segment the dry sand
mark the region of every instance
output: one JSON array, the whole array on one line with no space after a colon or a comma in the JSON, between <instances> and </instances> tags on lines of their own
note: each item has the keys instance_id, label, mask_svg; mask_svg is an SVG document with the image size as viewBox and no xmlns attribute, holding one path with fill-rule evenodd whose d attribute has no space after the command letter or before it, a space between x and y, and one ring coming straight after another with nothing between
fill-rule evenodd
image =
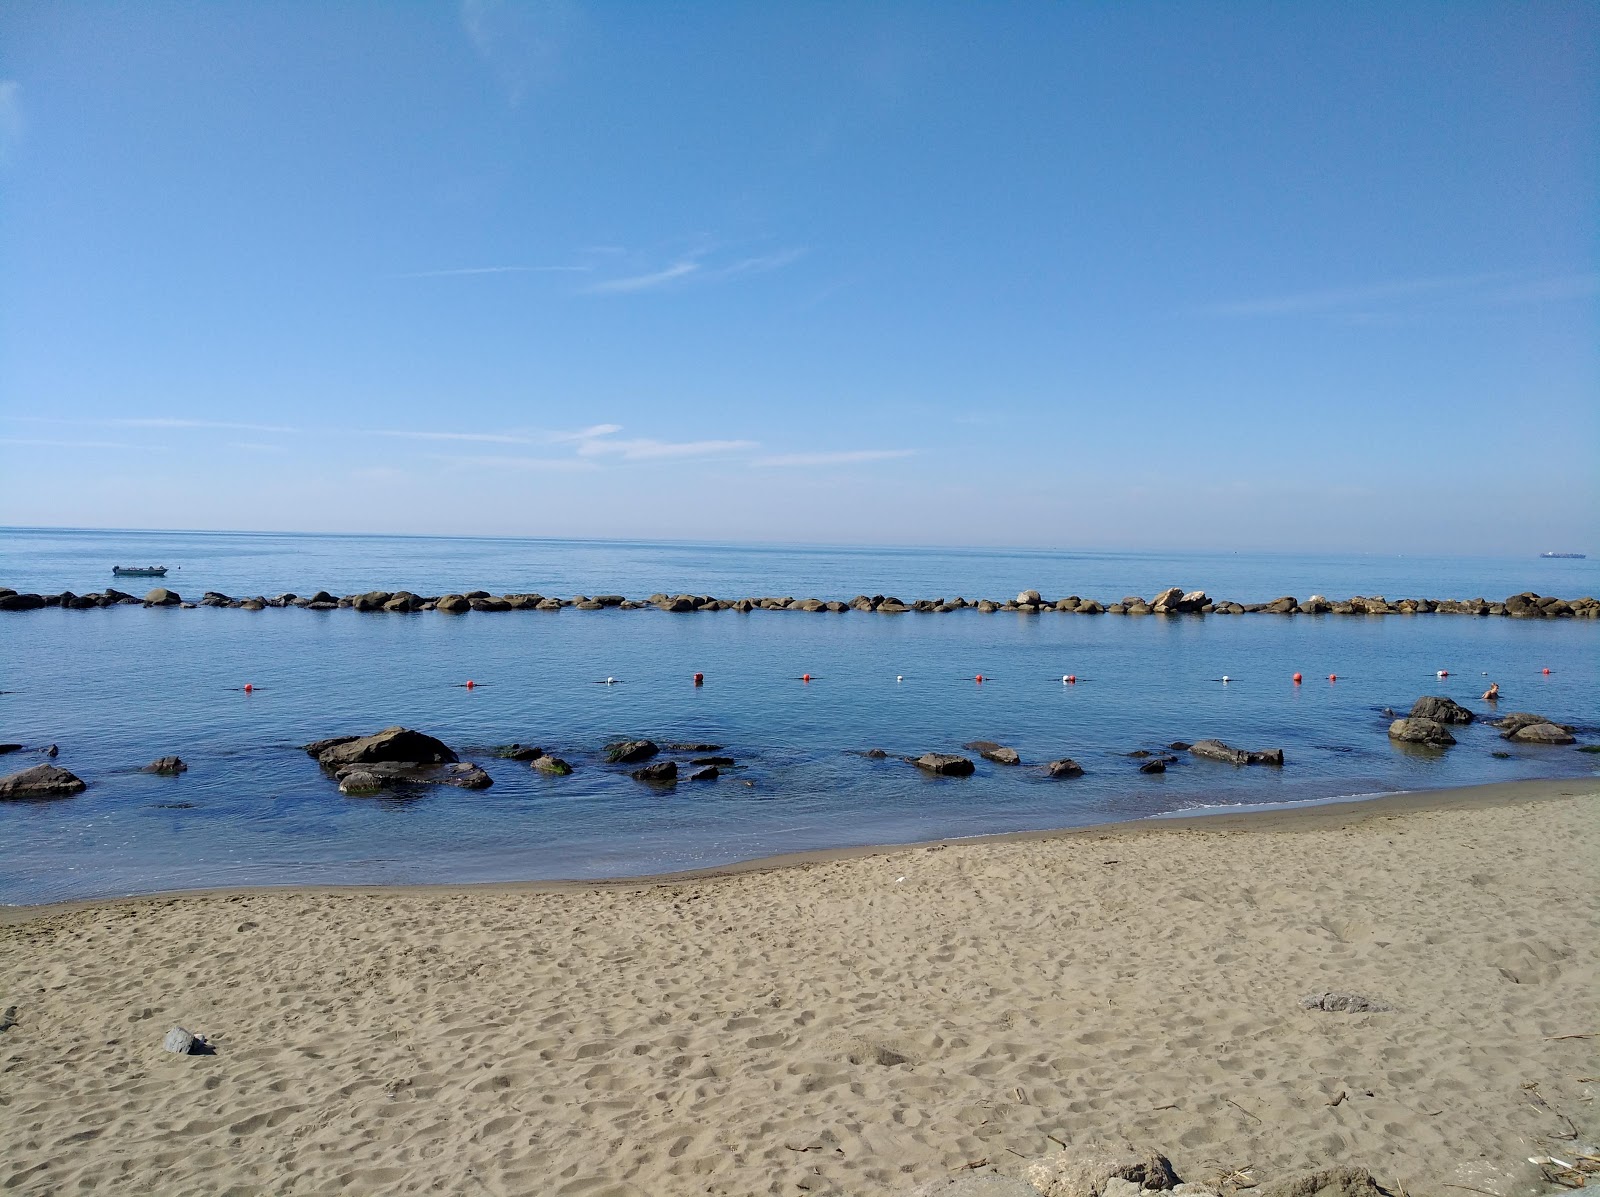
<instances>
[{"instance_id":1,"label":"dry sand","mask_svg":"<svg viewBox=\"0 0 1600 1197\"><path fill-rule=\"evenodd\" d=\"M0 1033L0 1186L14 1192L625 1194L895 1193L978 1161L1013 1175L1059 1140L1122 1137L1166 1149L1184 1178L1206 1181L1247 1165L1263 1181L1327 1163L1359 1163L1411 1195L1536 1192L1529 1154L1561 1155L1600 1137L1595 1033L1600 787L1580 781L1501 787L1283 813L924 846L666 881L574 886L252 892L128 900L0 914L0 1007L16 1004L16 1025ZM1299 998L1320 990L1353 990L1392 1001L1395 1013L1348 1015L1304 1011ZM172 1056L159 1046L177 1023L216 1038L216 1056Z\"/></svg>"}]
</instances>

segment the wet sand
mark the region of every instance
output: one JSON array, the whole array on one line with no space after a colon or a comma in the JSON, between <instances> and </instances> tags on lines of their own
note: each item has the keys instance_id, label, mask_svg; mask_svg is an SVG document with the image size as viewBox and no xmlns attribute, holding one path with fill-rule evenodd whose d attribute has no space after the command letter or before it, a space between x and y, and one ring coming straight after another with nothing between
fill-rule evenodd
<instances>
[{"instance_id":1,"label":"wet sand","mask_svg":"<svg viewBox=\"0 0 1600 1197\"><path fill-rule=\"evenodd\" d=\"M1058 1141L1123 1138L1165 1149L1184 1178L1208 1182L1246 1166L1261 1181L1328 1164L1359 1163L1410 1194L1538 1191L1529 1157L1600 1140L1597 944L1600 940L1600 783L1585 779L1494 786L1282 811L787 858L702 874L600 884L276 890L167 896L0 911L0 1007L15 1005L15 1025L0 1033L0 1185L24 1194L96 1189L167 1194L362 1192L614 1194L895 1193L976 1162L1015 1176ZM1303 1010L1298 999L1329 989L1383 998L1394 1012L1350 1015ZM159 1048L172 1024L213 1036L216 1055L177 1057Z\"/></svg>"}]
</instances>

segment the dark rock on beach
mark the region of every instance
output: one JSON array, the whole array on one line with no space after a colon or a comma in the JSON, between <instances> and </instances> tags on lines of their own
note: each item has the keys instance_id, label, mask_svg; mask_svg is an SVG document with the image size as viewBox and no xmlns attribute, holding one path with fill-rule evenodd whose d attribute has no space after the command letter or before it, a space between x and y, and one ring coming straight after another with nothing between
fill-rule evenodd
<instances>
[{"instance_id":1,"label":"dark rock on beach","mask_svg":"<svg viewBox=\"0 0 1600 1197\"><path fill-rule=\"evenodd\" d=\"M84 782L69 771L50 764L41 764L0 779L0 800L36 798L57 798L74 796L87 788Z\"/></svg>"},{"instance_id":2,"label":"dark rock on beach","mask_svg":"<svg viewBox=\"0 0 1600 1197\"><path fill-rule=\"evenodd\" d=\"M658 754L660 748L654 742L646 739L616 742L606 745L603 754L606 761L613 764L627 764L641 762Z\"/></svg>"},{"instance_id":3,"label":"dark rock on beach","mask_svg":"<svg viewBox=\"0 0 1600 1197\"><path fill-rule=\"evenodd\" d=\"M1428 719L1441 724L1464 725L1472 724L1475 717L1471 711L1445 696L1423 696L1416 701L1410 711L1410 718Z\"/></svg>"},{"instance_id":4,"label":"dark rock on beach","mask_svg":"<svg viewBox=\"0 0 1600 1197\"><path fill-rule=\"evenodd\" d=\"M188 765L179 757L174 755L158 758L142 768L141 772L163 775L176 775L188 771Z\"/></svg>"}]
</instances>

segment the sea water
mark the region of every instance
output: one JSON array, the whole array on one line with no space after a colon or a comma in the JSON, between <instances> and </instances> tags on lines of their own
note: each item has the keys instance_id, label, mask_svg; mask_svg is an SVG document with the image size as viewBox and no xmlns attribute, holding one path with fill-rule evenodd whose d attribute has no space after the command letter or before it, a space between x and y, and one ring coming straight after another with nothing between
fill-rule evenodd
<instances>
[{"instance_id":1,"label":"sea water","mask_svg":"<svg viewBox=\"0 0 1600 1197\"><path fill-rule=\"evenodd\" d=\"M0 739L29 746L0 760L3 772L35 763L48 742L91 788L72 800L0 803L0 903L19 903L219 885L437 882L622 876L710 866L789 851L1104 823L1200 808L1261 805L1529 778L1594 775L1596 759L1569 747L1511 746L1486 724L1455 729L1460 744L1444 752L1399 747L1384 735L1390 716L1424 694L1443 694L1487 714L1477 694L1498 680L1501 711L1533 710L1595 733L1600 714L1596 623L1446 616L1144 617L959 612L909 615L633 611L379 614L298 610L116 608L0 614ZM1025 587L1110 601L1179 584L1245 602L1309 593L1498 599L1525 588L1572 598L1600 590L1593 562L1570 561L828 549L402 538L12 531L0 535L0 585L43 591L104 589L112 564L167 563L166 585L186 596L387 589L649 594L948 597L1010 597ZM430 787L379 798L346 798L298 746L329 735L368 733L396 723L436 734L495 777L486 792ZM655 790L600 760L606 742L633 737L718 744L739 763L715 781ZM1207 737L1286 752L1283 770L1181 759L1162 775L1142 775L1129 753ZM900 759L980 739L1017 748L1023 767L979 762L973 778L931 778ZM492 753L511 741L540 745L574 764L573 776L548 777ZM191 766L178 778L141 774L138 766L173 753ZM1051 781L1037 766L1067 755L1085 768L1082 778Z\"/></svg>"}]
</instances>

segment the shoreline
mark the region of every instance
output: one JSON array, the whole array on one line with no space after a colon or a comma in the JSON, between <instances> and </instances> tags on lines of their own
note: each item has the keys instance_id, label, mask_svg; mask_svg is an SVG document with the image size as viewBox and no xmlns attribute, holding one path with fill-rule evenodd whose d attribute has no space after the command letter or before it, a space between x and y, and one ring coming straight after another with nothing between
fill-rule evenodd
<instances>
[{"instance_id":1,"label":"shoreline","mask_svg":"<svg viewBox=\"0 0 1600 1197\"><path fill-rule=\"evenodd\" d=\"M0 904L0 928L20 926L41 919L84 911L180 901L292 895L355 896L514 894L562 894L655 888L806 869L819 865L896 856L959 845L1028 844L1210 830L1247 833L1311 831L1328 826L1442 810L1482 810L1600 793L1600 775L1555 779L1531 779L1333 799L1315 799L1235 811L1165 814L1123 821L1053 829L1002 832L919 841L803 850L774 854L697 869L593 879L567 878L473 882L434 882L411 884L316 883L165 890L33 904Z\"/></svg>"},{"instance_id":2,"label":"shoreline","mask_svg":"<svg viewBox=\"0 0 1600 1197\"><path fill-rule=\"evenodd\" d=\"M902 1193L964 1174L1018 1176L1062 1145L1126 1140L1163 1151L1183 1179L1226 1192L1340 1166L1366 1167L1387 1190L1439 1197L1463 1189L1510 1197L1550 1191L1528 1156L1572 1157L1600 1137L1595 1040L1600 915L1583 881L1600 871L1600 782L1498 784L1272 812L987 837L600 884L321 888L170 895L43 908L0 926L0 1004L9 1133L0 1144L0 1186L25 1195L108 1188L192 1197L219 1192L458 1192L466 1175L484 1192L607 1196ZM175 1056L160 1048L172 1025L211 1037L215 1055ZM1338 1014L1303 1004L1331 991L1364 995L1377 1011Z\"/></svg>"}]
</instances>

